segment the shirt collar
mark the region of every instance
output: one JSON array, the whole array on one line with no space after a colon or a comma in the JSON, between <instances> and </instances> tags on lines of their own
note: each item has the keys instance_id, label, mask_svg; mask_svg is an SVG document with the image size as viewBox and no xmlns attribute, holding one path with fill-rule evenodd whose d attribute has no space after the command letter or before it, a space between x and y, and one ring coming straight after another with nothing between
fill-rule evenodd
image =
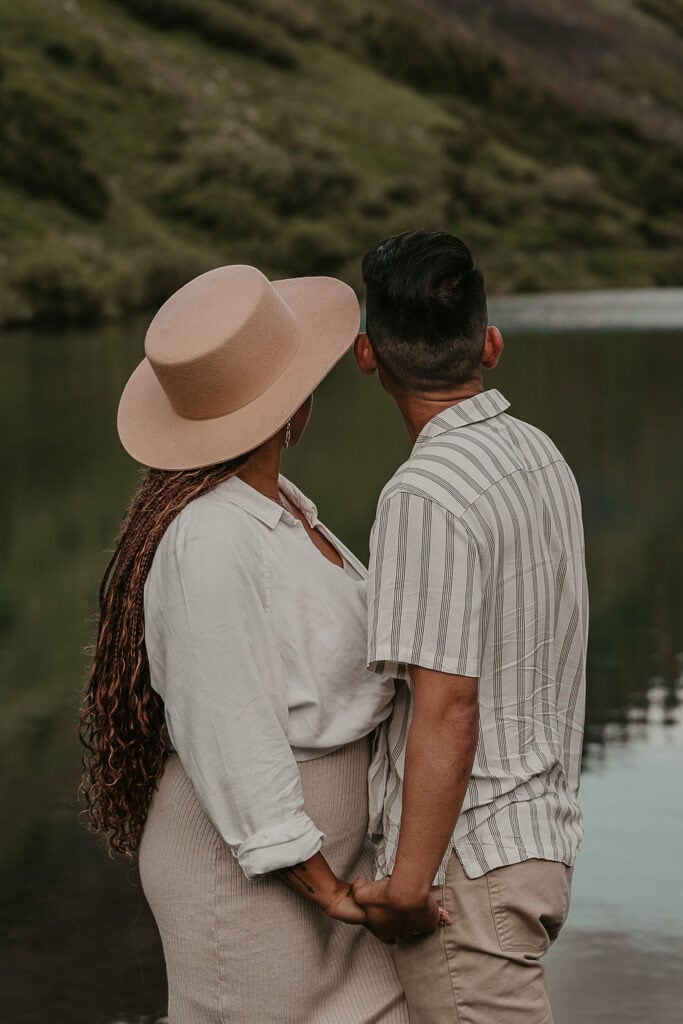
<instances>
[{"instance_id":1,"label":"shirt collar","mask_svg":"<svg viewBox=\"0 0 683 1024\"><path fill-rule=\"evenodd\" d=\"M439 413L427 422L416 440L417 445L431 438L450 430L489 419L505 411L510 404L499 391L494 389L480 394L459 402Z\"/></svg>"},{"instance_id":2,"label":"shirt collar","mask_svg":"<svg viewBox=\"0 0 683 1024\"><path fill-rule=\"evenodd\" d=\"M279 475L279 489L291 503L301 511L310 526L314 529L319 523L317 506L297 488L293 483L283 476Z\"/></svg>"},{"instance_id":3,"label":"shirt collar","mask_svg":"<svg viewBox=\"0 0 683 1024\"><path fill-rule=\"evenodd\" d=\"M237 476L233 476L224 482L221 489L226 500L239 507L272 529L282 520L291 523L297 523L296 518L288 511ZM303 514L311 526L315 527L318 522L316 506L293 484L281 475L279 479L279 487L282 492Z\"/></svg>"},{"instance_id":4,"label":"shirt collar","mask_svg":"<svg viewBox=\"0 0 683 1024\"><path fill-rule=\"evenodd\" d=\"M221 491L226 500L242 509L272 529L278 524L284 511L282 507L248 484L237 476L232 476L221 485Z\"/></svg>"}]
</instances>

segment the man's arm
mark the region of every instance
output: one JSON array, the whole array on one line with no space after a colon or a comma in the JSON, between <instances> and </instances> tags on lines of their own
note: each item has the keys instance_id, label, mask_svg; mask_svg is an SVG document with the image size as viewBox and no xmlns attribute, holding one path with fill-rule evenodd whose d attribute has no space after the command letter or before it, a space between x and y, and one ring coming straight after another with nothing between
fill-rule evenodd
<instances>
[{"instance_id":1,"label":"man's arm","mask_svg":"<svg viewBox=\"0 0 683 1024\"><path fill-rule=\"evenodd\" d=\"M412 666L410 672L414 693L414 712L406 747L401 828L395 867L389 880L370 884L361 881L354 886L354 897L366 909L369 924L378 936L387 942L402 942L419 932L433 930L438 922L438 911L430 889L457 822L470 778L478 740L478 680L472 677L452 675Z\"/></svg>"},{"instance_id":2,"label":"man's arm","mask_svg":"<svg viewBox=\"0 0 683 1024\"><path fill-rule=\"evenodd\" d=\"M368 921L378 935L388 941L402 941L411 933L435 929L439 911L429 889L452 834L467 789L478 738L478 679L481 669L480 654L483 574L477 540L462 518L425 496L396 485L381 499L372 538L368 592L368 664L377 671L385 671L387 665L408 665L414 692L414 714L407 742L402 802L402 818L397 857L392 879L369 886L358 884L353 892L369 908Z\"/></svg>"},{"instance_id":3,"label":"man's arm","mask_svg":"<svg viewBox=\"0 0 683 1024\"><path fill-rule=\"evenodd\" d=\"M407 742L401 829L396 860L389 889L393 898L408 905L425 900L455 828L470 779L478 738L478 682L476 678L450 675L411 666L410 673L414 691L414 714Z\"/></svg>"}]
</instances>

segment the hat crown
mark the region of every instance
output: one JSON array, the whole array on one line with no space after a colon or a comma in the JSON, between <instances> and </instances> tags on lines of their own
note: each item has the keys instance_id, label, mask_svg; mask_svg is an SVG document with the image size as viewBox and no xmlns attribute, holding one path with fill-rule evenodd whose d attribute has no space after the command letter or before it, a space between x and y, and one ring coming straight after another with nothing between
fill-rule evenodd
<instances>
[{"instance_id":1,"label":"hat crown","mask_svg":"<svg viewBox=\"0 0 683 1024\"><path fill-rule=\"evenodd\" d=\"M236 411L265 393L289 366L300 345L300 328L294 313L268 279L255 267L237 265L218 268L201 275L182 287L167 300L152 320L145 339L145 352L155 374L175 412L186 419L200 420L222 416Z\"/></svg>"}]
</instances>

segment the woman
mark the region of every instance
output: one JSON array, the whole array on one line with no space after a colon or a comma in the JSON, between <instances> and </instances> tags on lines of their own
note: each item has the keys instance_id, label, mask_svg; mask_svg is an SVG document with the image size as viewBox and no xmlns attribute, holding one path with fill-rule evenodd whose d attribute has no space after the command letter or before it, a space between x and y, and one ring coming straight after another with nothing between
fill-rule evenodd
<instances>
[{"instance_id":1,"label":"woman","mask_svg":"<svg viewBox=\"0 0 683 1024\"><path fill-rule=\"evenodd\" d=\"M306 427L314 388L351 345L359 326L358 302L349 287L328 277L271 282L252 267L223 267L194 279L168 300L153 319L145 341L146 356L125 387L117 424L124 448L149 469L132 504L101 587L101 622L81 723L86 747L84 788L90 822L117 852L139 851L143 886L161 934L167 964L170 1024L371 1024L406 1024L407 1011L386 950L361 925L365 919L345 880L370 871L373 859L365 840L368 821L367 775L382 768L370 758L370 734L389 713L394 684L365 670L364 568L320 522L314 506L279 473L281 449L297 443Z\"/></svg>"}]
</instances>

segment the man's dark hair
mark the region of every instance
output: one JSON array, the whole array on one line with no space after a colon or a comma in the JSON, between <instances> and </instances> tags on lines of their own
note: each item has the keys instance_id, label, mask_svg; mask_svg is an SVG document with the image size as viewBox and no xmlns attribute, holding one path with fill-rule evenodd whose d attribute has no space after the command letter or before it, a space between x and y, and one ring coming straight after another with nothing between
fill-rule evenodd
<instances>
[{"instance_id":1,"label":"man's dark hair","mask_svg":"<svg viewBox=\"0 0 683 1024\"><path fill-rule=\"evenodd\" d=\"M366 329L379 363L398 384L409 389L435 390L469 381L478 374L487 328L486 295L483 276L476 267L470 251L460 239L446 232L415 230L389 237L371 246L364 255L362 269L366 290Z\"/></svg>"}]
</instances>

